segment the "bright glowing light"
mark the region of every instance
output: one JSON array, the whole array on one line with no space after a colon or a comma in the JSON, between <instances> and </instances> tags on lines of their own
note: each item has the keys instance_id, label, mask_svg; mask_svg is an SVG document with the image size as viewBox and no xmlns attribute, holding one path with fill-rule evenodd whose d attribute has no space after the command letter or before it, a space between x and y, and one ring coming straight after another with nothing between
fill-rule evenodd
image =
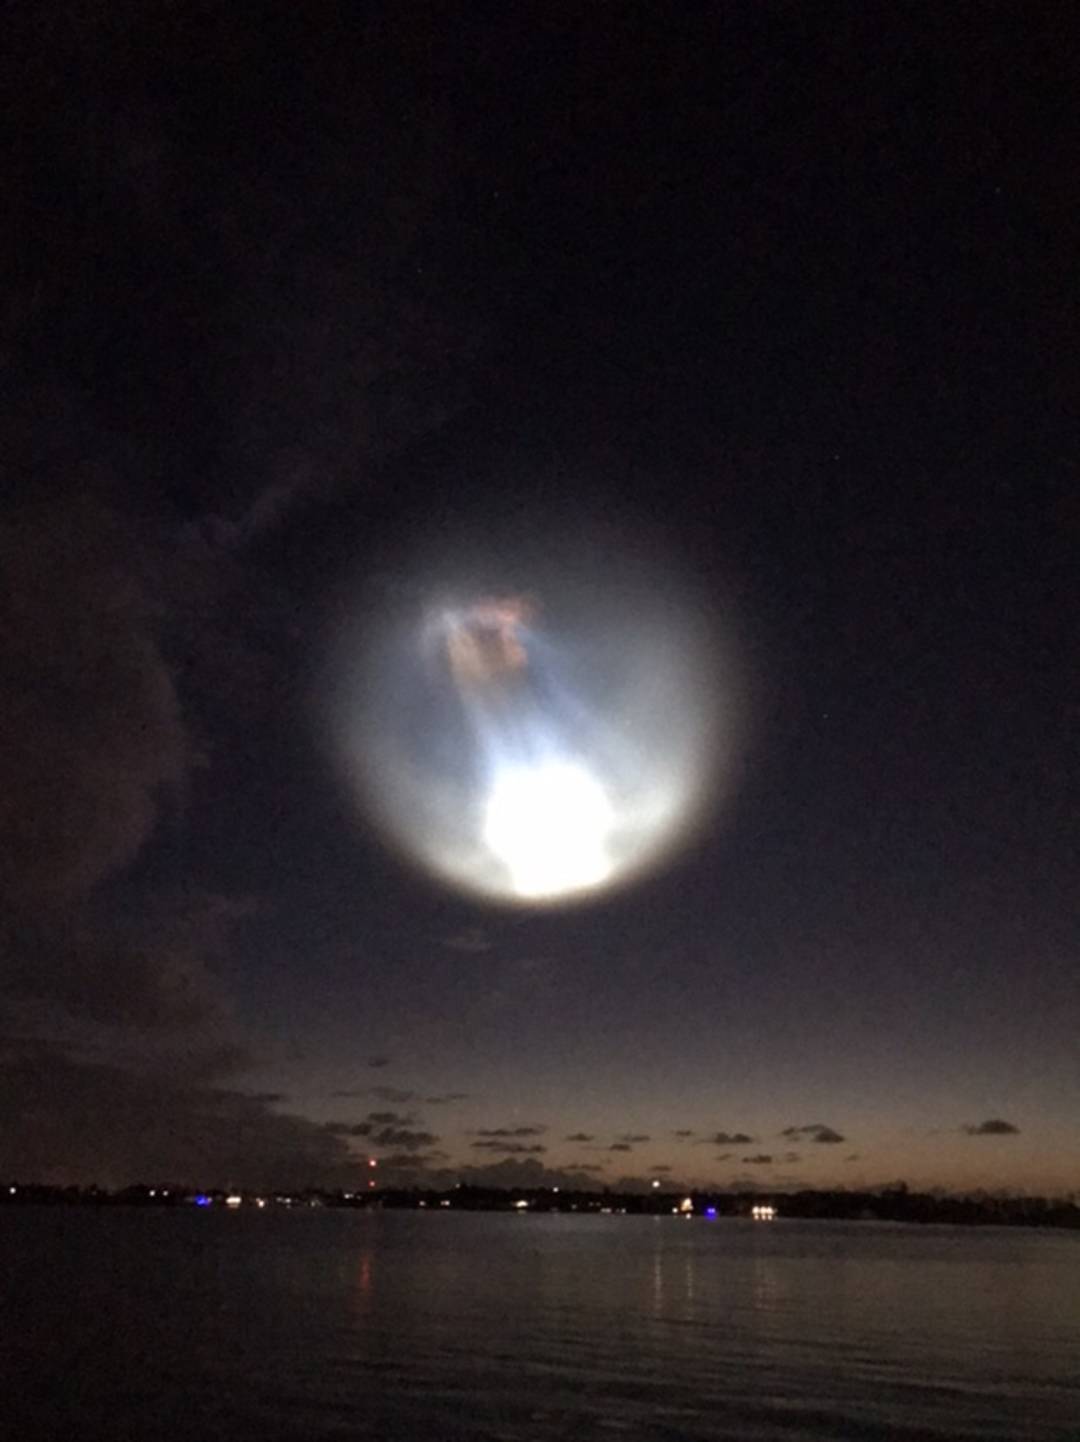
<instances>
[{"instance_id":1,"label":"bright glowing light","mask_svg":"<svg viewBox=\"0 0 1080 1442\"><path fill-rule=\"evenodd\" d=\"M612 810L601 787L583 768L564 761L509 769L498 775L487 805L482 837L488 848L508 869L513 893L523 898L546 898L595 886L608 879L612 869L608 848L613 822Z\"/></svg>"},{"instance_id":2,"label":"bright glowing light","mask_svg":"<svg viewBox=\"0 0 1080 1442\"><path fill-rule=\"evenodd\" d=\"M226 1206L230 1208L237 1208L241 1206L243 1199L241 1195L237 1194L231 1194L226 1197Z\"/></svg>"},{"instance_id":3,"label":"bright glowing light","mask_svg":"<svg viewBox=\"0 0 1080 1442\"><path fill-rule=\"evenodd\" d=\"M513 1207L517 1210L524 1210L528 1208L529 1204L527 1200L524 1199L514 1200Z\"/></svg>"},{"instance_id":4,"label":"bright glowing light","mask_svg":"<svg viewBox=\"0 0 1080 1442\"><path fill-rule=\"evenodd\" d=\"M658 1179L653 1179L650 1186L654 1189L659 1189L661 1184Z\"/></svg>"},{"instance_id":5,"label":"bright glowing light","mask_svg":"<svg viewBox=\"0 0 1080 1442\"><path fill-rule=\"evenodd\" d=\"M694 1207L692 1197L684 1197L679 1205L679 1212L686 1214L692 1214Z\"/></svg>"},{"instance_id":6,"label":"bright glowing light","mask_svg":"<svg viewBox=\"0 0 1080 1442\"><path fill-rule=\"evenodd\" d=\"M757 1204L751 1207L751 1215L754 1220L761 1221L771 1221L775 1219L777 1212L774 1206L766 1204Z\"/></svg>"},{"instance_id":7,"label":"bright glowing light","mask_svg":"<svg viewBox=\"0 0 1080 1442\"><path fill-rule=\"evenodd\" d=\"M494 901L538 904L588 897L652 869L689 838L733 784L739 757L745 687L720 596L699 590L648 529L604 521L551 530L549 516L523 518L495 536L490 516L463 518L461 534L399 559L392 590L358 589L354 615L332 636L324 685L313 698L337 760L369 820L401 851L444 880Z\"/></svg>"}]
</instances>

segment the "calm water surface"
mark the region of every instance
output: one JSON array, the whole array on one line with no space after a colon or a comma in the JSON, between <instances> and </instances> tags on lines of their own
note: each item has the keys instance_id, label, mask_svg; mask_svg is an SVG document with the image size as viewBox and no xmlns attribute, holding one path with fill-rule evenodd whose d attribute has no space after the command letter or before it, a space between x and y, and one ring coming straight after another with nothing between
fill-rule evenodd
<instances>
[{"instance_id":1,"label":"calm water surface","mask_svg":"<svg viewBox=\"0 0 1080 1442\"><path fill-rule=\"evenodd\" d=\"M1080 1439L1080 1234L782 1222L767 1224L617 1217L431 1213L112 1211L25 1208L0 1211L0 1436L21 1439L233 1439L633 1439Z\"/></svg>"}]
</instances>

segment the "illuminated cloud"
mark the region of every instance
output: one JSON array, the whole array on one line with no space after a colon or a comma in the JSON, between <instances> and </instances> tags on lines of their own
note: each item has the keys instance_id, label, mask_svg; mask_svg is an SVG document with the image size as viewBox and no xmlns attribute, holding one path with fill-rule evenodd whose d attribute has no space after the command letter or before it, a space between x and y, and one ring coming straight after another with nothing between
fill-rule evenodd
<instances>
[{"instance_id":1,"label":"illuminated cloud","mask_svg":"<svg viewBox=\"0 0 1080 1442\"><path fill-rule=\"evenodd\" d=\"M969 1136L1009 1136L1019 1134L1020 1129L1009 1122L999 1118L992 1118L977 1124L968 1124L961 1127L962 1132Z\"/></svg>"}]
</instances>

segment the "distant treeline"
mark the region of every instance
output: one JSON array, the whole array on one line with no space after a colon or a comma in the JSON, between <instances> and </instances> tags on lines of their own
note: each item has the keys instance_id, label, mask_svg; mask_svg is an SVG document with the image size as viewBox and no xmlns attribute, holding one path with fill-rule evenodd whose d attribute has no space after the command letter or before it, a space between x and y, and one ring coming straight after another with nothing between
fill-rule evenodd
<instances>
[{"instance_id":1,"label":"distant treeline","mask_svg":"<svg viewBox=\"0 0 1080 1442\"><path fill-rule=\"evenodd\" d=\"M635 1215L667 1215L678 1213L704 1219L749 1218L752 1207L768 1204L776 1208L777 1219L876 1221L922 1224L1025 1226L1080 1228L1080 1204L1071 1199L981 1194L963 1195L913 1192L902 1184L879 1191L721 1192L651 1192L646 1194L548 1189L499 1189L462 1185L443 1190L391 1188L364 1192L312 1189L258 1192L221 1189L200 1190L182 1186L130 1186L116 1191L97 1187L59 1187L16 1182L0 1184L0 1206L57 1205L169 1208L194 1206L230 1210L257 1208L370 1208L408 1210L514 1211Z\"/></svg>"}]
</instances>

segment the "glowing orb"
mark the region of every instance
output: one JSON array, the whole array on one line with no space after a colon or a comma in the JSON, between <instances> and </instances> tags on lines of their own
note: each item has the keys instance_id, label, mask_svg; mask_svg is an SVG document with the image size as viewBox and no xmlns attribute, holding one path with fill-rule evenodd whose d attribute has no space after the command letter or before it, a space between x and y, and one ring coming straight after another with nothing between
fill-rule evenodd
<instances>
[{"instance_id":1,"label":"glowing orb","mask_svg":"<svg viewBox=\"0 0 1080 1442\"><path fill-rule=\"evenodd\" d=\"M510 769L498 777L487 803L482 836L490 851L506 865L513 890L520 897L541 899L596 886L607 880L614 868L609 847L615 814L600 785L582 767L564 762Z\"/></svg>"},{"instance_id":2,"label":"glowing orb","mask_svg":"<svg viewBox=\"0 0 1080 1442\"><path fill-rule=\"evenodd\" d=\"M732 776L737 747L740 690L732 645L712 610L651 548L546 538L543 545L504 544L494 555L415 560L391 600L358 602L360 620L339 629L333 650L331 741L365 813L397 847L448 882L495 900L539 903L588 896L641 873L670 855L711 811Z\"/></svg>"}]
</instances>

